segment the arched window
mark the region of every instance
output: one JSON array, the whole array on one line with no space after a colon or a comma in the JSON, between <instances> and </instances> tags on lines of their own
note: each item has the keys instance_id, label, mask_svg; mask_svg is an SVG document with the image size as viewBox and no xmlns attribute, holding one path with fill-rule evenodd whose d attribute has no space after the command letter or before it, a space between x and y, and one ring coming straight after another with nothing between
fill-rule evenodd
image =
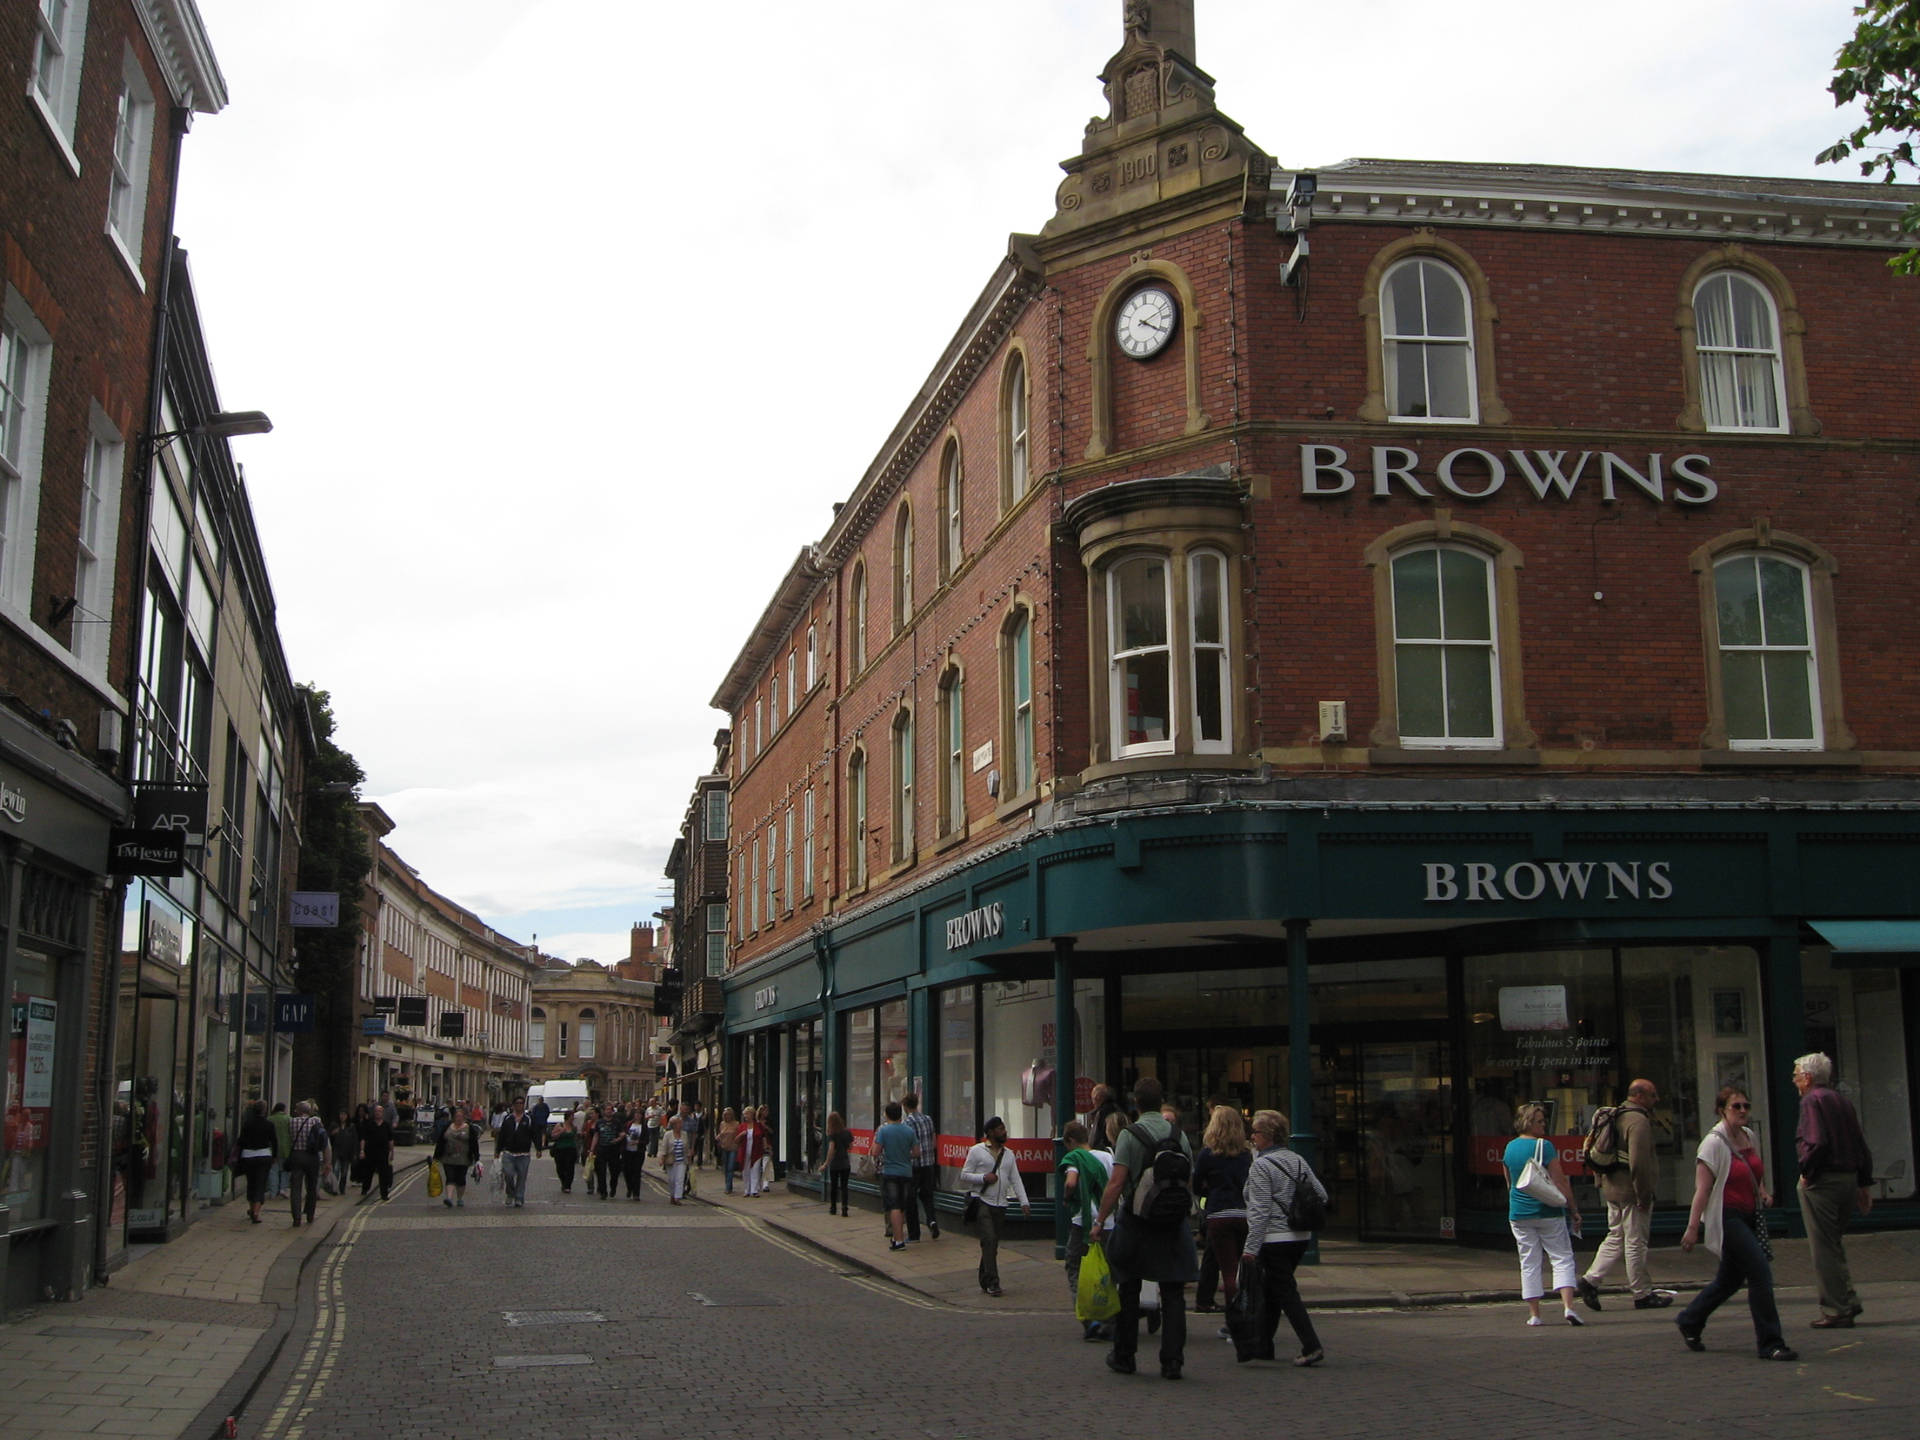
<instances>
[{"instance_id":1,"label":"arched window","mask_svg":"<svg viewBox=\"0 0 1920 1440\"><path fill-rule=\"evenodd\" d=\"M805 685L808 692L814 688L818 678L818 658L817 627L811 623L807 627L806 636Z\"/></svg>"},{"instance_id":2,"label":"arched window","mask_svg":"<svg viewBox=\"0 0 1920 1440\"><path fill-rule=\"evenodd\" d=\"M965 783L967 757L965 737L964 694L962 673L957 666L951 667L941 676L938 695L939 729L941 737L937 816L939 833L947 837L964 830L966 823Z\"/></svg>"},{"instance_id":3,"label":"arched window","mask_svg":"<svg viewBox=\"0 0 1920 1440\"><path fill-rule=\"evenodd\" d=\"M529 1045L531 1053L535 1056L544 1057L546 1049L546 1017L544 1009L540 1007L532 1007L530 1014Z\"/></svg>"},{"instance_id":4,"label":"arched window","mask_svg":"<svg viewBox=\"0 0 1920 1440\"><path fill-rule=\"evenodd\" d=\"M848 890L863 889L868 880L867 843L868 815L868 780L865 750L856 749L848 762L847 807L848 861L846 869Z\"/></svg>"},{"instance_id":5,"label":"arched window","mask_svg":"<svg viewBox=\"0 0 1920 1440\"><path fill-rule=\"evenodd\" d=\"M866 635L868 606L867 574L863 563L856 563L850 585L847 622L847 634L850 675L856 675L864 669L867 661Z\"/></svg>"},{"instance_id":6,"label":"arched window","mask_svg":"<svg viewBox=\"0 0 1920 1440\"><path fill-rule=\"evenodd\" d=\"M803 833L802 900L812 900L815 892L815 845L816 811L815 792L810 781L803 800Z\"/></svg>"},{"instance_id":7,"label":"arched window","mask_svg":"<svg viewBox=\"0 0 1920 1440\"><path fill-rule=\"evenodd\" d=\"M892 728L893 783L893 833L892 858L896 863L911 859L915 851L915 774L916 764L914 718L911 710L903 708L895 718Z\"/></svg>"},{"instance_id":8,"label":"arched window","mask_svg":"<svg viewBox=\"0 0 1920 1440\"><path fill-rule=\"evenodd\" d=\"M957 439L950 439L943 454L940 477L939 506L939 577L942 583L950 579L963 558L962 515L962 472L960 447Z\"/></svg>"},{"instance_id":9,"label":"arched window","mask_svg":"<svg viewBox=\"0 0 1920 1440\"><path fill-rule=\"evenodd\" d=\"M1763 518L1750 528L1717 537L1695 551L1690 561L1699 581L1707 665L1708 726L1700 742L1707 751L1853 751L1856 742L1847 725L1842 704L1833 586L1837 565L1832 555L1813 543L1776 530Z\"/></svg>"},{"instance_id":10,"label":"arched window","mask_svg":"<svg viewBox=\"0 0 1920 1440\"><path fill-rule=\"evenodd\" d=\"M914 583L914 543L912 518L910 505L903 501L897 512L893 543L894 598L893 615L895 633L911 624L915 606Z\"/></svg>"},{"instance_id":11,"label":"arched window","mask_svg":"<svg viewBox=\"0 0 1920 1440\"><path fill-rule=\"evenodd\" d=\"M1422 254L1400 262L1387 271L1381 283L1379 306L1388 417L1398 421L1478 421L1471 303L1466 285L1451 265Z\"/></svg>"},{"instance_id":12,"label":"arched window","mask_svg":"<svg viewBox=\"0 0 1920 1440\"><path fill-rule=\"evenodd\" d=\"M1435 544L1403 550L1392 558L1392 613L1398 729L1403 745L1499 749L1502 743L1495 591L1490 558L1474 550Z\"/></svg>"},{"instance_id":13,"label":"arched window","mask_svg":"<svg viewBox=\"0 0 1920 1440\"><path fill-rule=\"evenodd\" d=\"M1031 790L1035 782L1035 749L1032 674L1032 611L1022 604L1014 609L1001 633L1002 696L1002 740L1005 772L1003 801L1009 801Z\"/></svg>"},{"instance_id":14,"label":"arched window","mask_svg":"<svg viewBox=\"0 0 1920 1440\"><path fill-rule=\"evenodd\" d=\"M1727 737L1730 748L1820 749L1822 741L1810 587L1806 565L1790 556L1745 551L1719 559L1714 566L1718 654Z\"/></svg>"},{"instance_id":15,"label":"arched window","mask_svg":"<svg viewBox=\"0 0 1920 1440\"><path fill-rule=\"evenodd\" d=\"M594 1009L584 1006L578 1013L578 1059L592 1059L596 1057L596 1038L597 1028Z\"/></svg>"},{"instance_id":16,"label":"arched window","mask_svg":"<svg viewBox=\"0 0 1920 1440\"><path fill-rule=\"evenodd\" d=\"M1023 355L1016 349L1009 359L1003 373L1002 386L1003 479L1002 488L1002 509L1012 508L1026 493L1030 484L1029 401L1026 364Z\"/></svg>"},{"instance_id":17,"label":"arched window","mask_svg":"<svg viewBox=\"0 0 1920 1440\"><path fill-rule=\"evenodd\" d=\"M1752 276L1738 270L1719 270L1703 278L1693 293L1694 342L1699 368L1702 417L1708 431L1786 432L1787 401L1777 312L1772 294Z\"/></svg>"}]
</instances>

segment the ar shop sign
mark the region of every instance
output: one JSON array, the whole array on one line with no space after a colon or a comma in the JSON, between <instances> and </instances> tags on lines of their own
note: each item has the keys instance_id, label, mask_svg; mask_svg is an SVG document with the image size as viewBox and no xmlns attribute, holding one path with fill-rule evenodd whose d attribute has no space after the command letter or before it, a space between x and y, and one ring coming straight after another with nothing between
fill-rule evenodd
<instances>
[{"instance_id":1,"label":"ar shop sign","mask_svg":"<svg viewBox=\"0 0 1920 1440\"><path fill-rule=\"evenodd\" d=\"M1301 494L1308 498L1330 498L1358 491L1365 480L1372 498L1389 499L1398 491L1418 499L1488 500L1507 489L1540 501L1572 501L1580 491L1597 492L1602 502L1615 503L1622 494L1638 493L1654 502L1694 507L1710 504L1718 495L1718 484L1708 473L1712 458L1699 452L1676 455L1637 452L1630 458L1612 450L1589 451L1456 448L1431 462L1415 449L1403 446L1373 446L1368 460L1351 459L1344 446L1309 443L1300 446Z\"/></svg>"}]
</instances>

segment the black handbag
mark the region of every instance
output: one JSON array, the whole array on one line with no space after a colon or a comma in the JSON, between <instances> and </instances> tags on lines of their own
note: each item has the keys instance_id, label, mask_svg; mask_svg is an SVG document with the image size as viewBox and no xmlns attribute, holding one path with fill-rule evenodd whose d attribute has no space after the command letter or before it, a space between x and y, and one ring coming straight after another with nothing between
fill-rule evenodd
<instances>
[{"instance_id":1,"label":"black handbag","mask_svg":"<svg viewBox=\"0 0 1920 1440\"><path fill-rule=\"evenodd\" d=\"M1234 1295L1227 1307L1226 1324L1234 1348L1237 1361L1244 1362L1261 1357L1261 1353L1268 1345L1266 1322L1265 1283L1257 1262L1250 1263L1243 1257L1240 1266L1240 1279Z\"/></svg>"},{"instance_id":2,"label":"black handbag","mask_svg":"<svg viewBox=\"0 0 1920 1440\"><path fill-rule=\"evenodd\" d=\"M982 1202L978 1194L973 1194L966 1197L963 1209L963 1223L970 1225L977 1223Z\"/></svg>"}]
</instances>

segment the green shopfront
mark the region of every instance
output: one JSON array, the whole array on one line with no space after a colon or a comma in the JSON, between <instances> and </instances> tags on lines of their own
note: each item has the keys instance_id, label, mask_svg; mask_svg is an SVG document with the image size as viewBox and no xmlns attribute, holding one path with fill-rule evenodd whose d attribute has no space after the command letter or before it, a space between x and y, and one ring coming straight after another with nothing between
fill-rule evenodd
<instances>
[{"instance_id":1,"label":"green shopfront","mask_svg":"<svg viewBox=\"0 0 1920 1440\"><path fill-rule=\"evenodd\" d=\"M1542 1101L1570 1158L1588 1118L1642 1075L1659 1085L1660 1207L1676 1229L1691 1190L1692 1156L1721 1085L1748 1088L1776 1173L1792 1169L1793 1057L1822 1049L1863 1117L1879 1177L1875 1223L1920 1224L1913 1175L1920 962L1920 812L1906 804L1727 802L1408 805L1327 801L1082 814L820 927L808 944L730 975L727 1012L734 1095L774 1107L781 1160L811 1167L829 1108L868 1133L884 1103L911 1088L927 1096L950 1168L989 1114L1004 1116L1035 1197L1047 1193L1052 1137L1097 1081L1156 1076L1196 1133L1211 1102L1287 1111L1335 1195L1334 1231L1365 1239L1449 1239L1504 1230L1504 1188L1495 1165L1519 1101Z\"/></svg>"}]
</instances>

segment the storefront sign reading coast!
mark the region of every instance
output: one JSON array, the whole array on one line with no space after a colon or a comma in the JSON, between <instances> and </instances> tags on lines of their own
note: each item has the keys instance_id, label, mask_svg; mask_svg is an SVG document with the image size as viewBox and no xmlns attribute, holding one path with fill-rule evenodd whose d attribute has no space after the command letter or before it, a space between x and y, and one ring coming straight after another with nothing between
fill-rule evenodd
<instances>
[{"instance_id":1,"label":"storefront sign reading coast!","mask_svg":"<svg viewBox=\"0 0 1920 1440\"><path fill-rule=\"evenodd\" d=\"M1524 860L1504 867L1491 863L1424 862L1421 867L1424 878L1424 900L1429 903L1531 902L1539 899L1664 902L1674 896L1670 861L1533 862Z\"/></svg>"},{"instance_id":2,"label":"storefront sign reading coast!","mask_svg":"<svg viewBox=\"0 0 1920 1440\"><path fill-rule=\"evenodd\" d=\"M1572 500L1581 485L1598 489L1603 502L1613 503L1627 486L1655 501L1694 507L1711 503L1718 495L1718 483L1706 473L1712 462L1707 454L1689 453L1668 458L1657 452L1632 461L1611 450L1506 450L1503 454L1476 446L1450 450L1428 471L1418 451L1402 446L1370 447L1371 495L1389 499L1396 484L1417 498L1436 499L1436 490L1464 500L1488 500L1505 487L1512 474L1539 500ZM1350 494L1359 484L1360 461L1349 463L1349 451L1335 444L1301 444L1301 494L1311 499Z\"/></svg>"},{"instance_id":3,"label":"storefront sign reading coast!","mask_svg":"<svg viewBox=\"0 0 1920 1440\"><path fill-rule=\"evenodd\" d=\"M945 950L951 951L965 947L980 940L996 938L1004 932L1004 909L1001 903L996 902L966 912L945 924Z\"/></svg>"}]
</instances>

